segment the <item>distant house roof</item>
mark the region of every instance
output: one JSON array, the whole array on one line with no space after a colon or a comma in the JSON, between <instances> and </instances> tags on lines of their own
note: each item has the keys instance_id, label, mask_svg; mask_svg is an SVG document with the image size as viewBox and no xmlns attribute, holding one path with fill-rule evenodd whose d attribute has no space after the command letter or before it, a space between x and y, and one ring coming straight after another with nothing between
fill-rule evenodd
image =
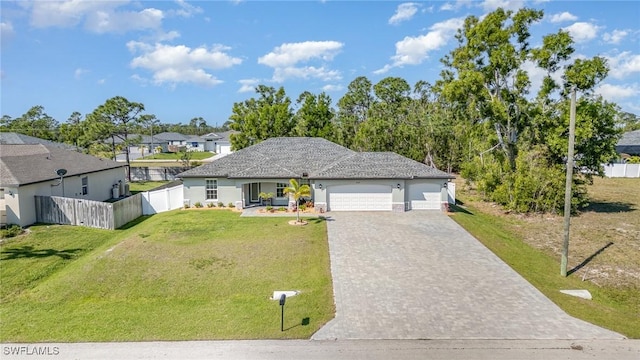
<instances>
[{"instance_id":1,"label":"distant house roof","mask_svg":"<svg viewBox=\"0 0 640 360\"><path fill-rule=\"evenodd\" d=\"M159 139L167 141L186 141L188 137L184 135L179 133L173 132L161 132L163 133L156 134L154 135L154 139Z\"/></svg>"},{"instance_id":2,"label":"distant house roof","mask_svg":"<svg viewBox=\"0 0 640 360\"><path fill-rule=\"evenodd\" d=\"M57 170L62 168L67 170L66 176L80 175L105 170L124 167L125 164L115 162L111 160L102 159L92 156L54 146L40 144L18 145L11 145L1 144L0 149L0 186L17 186L58 179Z\"/></svg>"},{"instance_id":3,"label":"distant house roof","mask_svg":"<svg viewBox=\"0 0 640 360\"><path fill-rule=\"evenodd\" d=\"M208 139L216 140L220 142L229 142L230 140L230 135L232 134L239 133L239 132L234 130L230 130L230 131L221 132L217 133L210 133L202 136L203 138Z\"/></svg>"},{"instance_id":4,"label":"distant house roof","mask_svg":"<svg viewBox=\"0 0 640 360\"><path fill-rule=\"evenodd\" d=\"M181 178L200 177L255 178L300 178L306 176L312 179L400 179L423 178L451 178L451 175L426 165L391 152L356 152L322 138L282 137L269 139L203 165L179 174Z\"/></svg>"},{"instance_id":5,"label":"distant house roof","mask_svg":"<svg viewBox=\"0 0 640 360\"><path fill-rule=\"evenodd\" d=\"M618 142L616 146L616 151L619 153L623 153L633 155L640 155L640 130L633 131L624 133Z\"/></svg>"},{"instance_id":6,"label":"distant house roof","mask_svg":"<svg viewBox=\"0 0 640 360\"><path fill-rule=\"evenodd\" d=\"M186 135L186 141L189 142L205 142L205 140L202 136L192 135Z\"/></svg>"},{"instance_id":7,"label":"distant house roof","mask_svg":"<svg viewBox=\"0 0 640 360\"><path fill-rule=\"evenodd\" d=\"M41 144L49 146L53 146L70 150L74 150L77 148L75 146L43 139L26 135L13 132L0 132L0 144L7 145L25 145Z\"/></svg>"}]
</instances>

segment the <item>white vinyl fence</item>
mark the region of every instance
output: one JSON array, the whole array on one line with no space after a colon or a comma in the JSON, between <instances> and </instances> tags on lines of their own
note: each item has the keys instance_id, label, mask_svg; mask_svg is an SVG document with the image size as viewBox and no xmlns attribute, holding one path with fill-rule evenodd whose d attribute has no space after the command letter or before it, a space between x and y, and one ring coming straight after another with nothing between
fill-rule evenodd
<instances>
[{"instance_id":1,"label":"white vinyl fence","mask_svg":"<svg viewBox=\"0 0 640 360\"><path fill-rule=\"evenodd\" d=\"M144 215L148 215L163 212L180 208L183 206L183 185L177 185L179 186L152 191L142 192L142 210Z\"/></svg>"},{"instance_id":2,"label":"white vinyl fence","mask_svg":"<svg viewBox=\"0 0 640 360\"><path fill-rule=\"evenodd\" d=\"M636 178L640 178L640 164L604 164L605 177L617 177Z\"/></svg>"}]
</instances>

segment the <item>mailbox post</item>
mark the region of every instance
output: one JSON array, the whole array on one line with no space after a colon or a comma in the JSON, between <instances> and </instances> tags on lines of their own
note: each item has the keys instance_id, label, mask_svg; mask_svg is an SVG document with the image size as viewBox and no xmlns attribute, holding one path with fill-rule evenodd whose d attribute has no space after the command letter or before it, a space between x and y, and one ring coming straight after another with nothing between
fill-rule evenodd
<instances>
[{"instance_id":1,"label":"mailbox post","mask_svg":"<svg viewBox=\"0 0 640 360\"><path fill-rule=\"evenodd\" d=\"M286 300L286 296L287 295L283 294L280 296L279 303L281 307L281 331L284 331L284 307Z\"/></svg>"}]
</instances>

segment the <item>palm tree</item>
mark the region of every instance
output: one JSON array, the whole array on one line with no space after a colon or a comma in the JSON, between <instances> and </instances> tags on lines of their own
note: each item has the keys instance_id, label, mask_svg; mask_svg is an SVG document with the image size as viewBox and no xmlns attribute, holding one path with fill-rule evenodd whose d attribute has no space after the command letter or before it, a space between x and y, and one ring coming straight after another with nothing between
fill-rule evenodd
<instances>
[{"instance_id":1,"label":"palm tree","mask_svg":"<svg viewBox=\"0 0 640 360\"><path fill-rule=\"evenodd\" d=\"M297 217L297 222L300 222L299 209L298 202L301 197L311 197L311 191L309 186L305 184L306 185L301 185L294 179L289 179L290 186L283 189L283 194L288 194L293 197L296 203Z\"/></svg>"}]
</instances>

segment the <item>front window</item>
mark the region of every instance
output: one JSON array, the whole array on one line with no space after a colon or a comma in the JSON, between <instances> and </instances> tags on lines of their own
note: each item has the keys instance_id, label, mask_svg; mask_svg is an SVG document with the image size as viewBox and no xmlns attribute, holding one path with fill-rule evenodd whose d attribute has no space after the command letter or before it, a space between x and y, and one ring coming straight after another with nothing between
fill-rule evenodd
<instances>
[{"instance_id":1,"label":"front window","mask_svg":"<svg viewBox=\"0 0 640 360\"><path fill-rule=\"evenodd\" d=\"M216 200L218 199L217 192L217 180L215 179L207 179L206 182L206 200Z\"/></svg>"},{"instance_id":2,"label":"front window","mask_svg":"<svg viewBox=\"0 0 640 360\"><path fill-rule=\"evenodd\" d=\"M288 187L289 185L286 183L277 183L276 186L276 197L277 197L281 198L286 196L284 193L284 189Z\"/></svg>"},{"instance_id":3,"label":"front window","mask_svg":"<svg viewBox=\"0 0 640 360\"><path fill-rule=\"evenodd\" d=\"M88 195L88 177L83 177L82 180L82 195Z\"/></svg>"}]
</instances>

